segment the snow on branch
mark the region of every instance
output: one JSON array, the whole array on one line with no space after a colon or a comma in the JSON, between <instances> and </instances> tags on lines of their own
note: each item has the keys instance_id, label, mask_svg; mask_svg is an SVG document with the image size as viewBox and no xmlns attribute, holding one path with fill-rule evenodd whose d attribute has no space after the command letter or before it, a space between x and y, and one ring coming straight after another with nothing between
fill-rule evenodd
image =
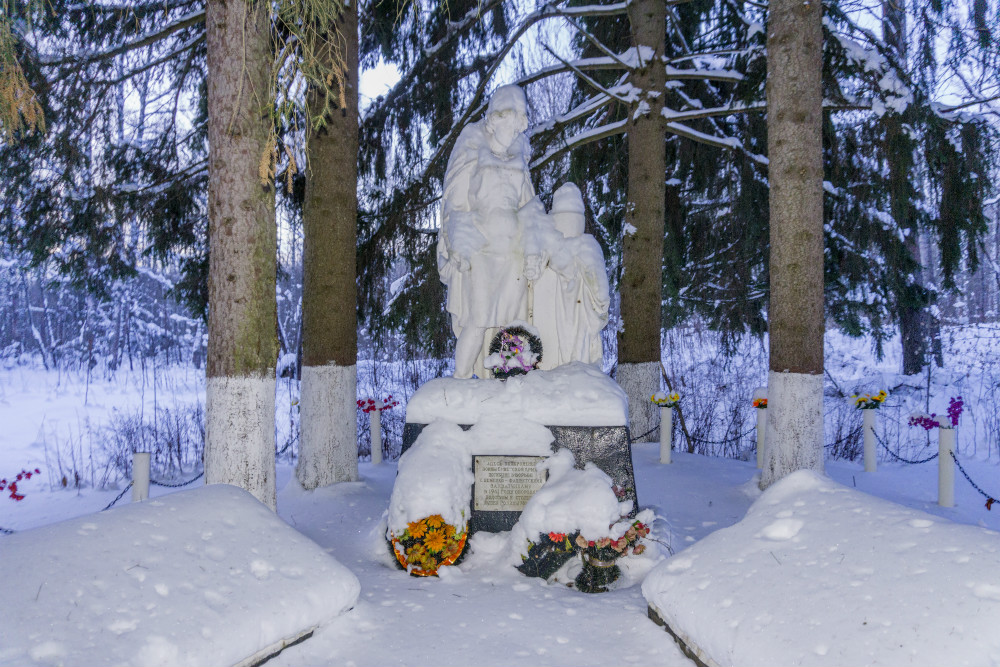
<instances>
[{"instance_id":1,"label":"snow on branch","mask_svg":"<svg viewBox=\"0 0 1000 667\"><path fill-rule=\"evenodd\" d=\"M669 133L701 143L725 149L741 151L751 159L761 165L767 165L769 162L767 157L747 150L738 139L731 137L720 137L699 131L678 122L667 122L667 129Z\"/></svg>"},{"instance_id":2,"label":"snow on branch","mask_svg":"<svg viewBox=\"0 0 1000 667\"><path fill-rule=\"evenodd\" d=\"M738 113L750 111L762 111L766 110L766 102L757 102L749 104L737 103L731 105L702 109L697 109L682 111L677 111L664 107L662 114L668 121L687 121L697 119L713 117L726 116Z\"/></svg>"},{"instance_id":3,"label":"snow on branch","mask_svg":"<svg viewBox=\"0 0 1000 667\"><path fill-rule=\"evenodd\" d=\"M575 7L567 7L556 10L562 15L568 17L591 17L612 16L626 13L631 1L627 0L626 1L607 5L590 5Z\"/></svg>"},{"instance_id":4,"label":"snow on branch","mask_svg":"<svg viewBox=\"0 0 1000 667\"><path fill-rule=\"evenodd\" d=\"M573 109L565 113L529 129L526 133L529 138L540 134L544 132L549 132L579 120L591 114L595 111L605 106L611 102L612 98L604 94L600 94L586 100Z\"/></svg>"},{"instance_id":5,"label":"snow on branch","mask_svg":"<svg viewBox=\"0 0 1000 667\"><path fill-rule=\"evenodd\" d=\"M607 57L617 61L623 68L632 69L629 65L624 62L621 58L572 18L566 17L567 22L581 34L588 41L592 44L602 53Z\"/></svg>"},{"instance_id":6,"label":"snow on branch","mask_svg":"<svg viewBox=\"0 0 1000 667\"><path fill-rule=\"evenodd\" d=\"M597 57L572 60L568 61L564 64L549 65L519 79L515 83L523 87L529 84L553 75L565 73L577 70L591 71L596 70L619 70L626 69L626 66L611 58Z\"/></svg>"},{"instance_id":7,"label":"snow on branch","mask_svg":"<svg viewBox=\"0 0 1000 667\"><path fill-rule=\"evenodd\" d=\"M494 0L484 5L480 3L473 7L460 19L456 21L449 21L445 35L436 42L424 48L422 52L424 56L432 56L442 49L449 41L466 32L486 15L495 7L502 4L502 0Z\"/></svg>"},{"instance_id":8,"label":"snow on branch","mask_svg":"<svg viewBox=\"0 0 1000 667\"><path fill-rule=\"evenodd\" d=\"M559 56L547 45L543 45L546 51L576 74L579 78L599 92L615 99L625 104L629 103L631 100L620 95L614 90L609 90L603 86L594 79Z\"/></svg>"},{"instance_id":9,"label":"snow on branch","mask_svg":"<svg viewBox=\"0 0 1000 667\"><path fill-rule=\"evenodd\" d=\"M530 168L534 170L543 166L565 153L576 149L582 146L604 138L625 132L627 124L627 118L622 120L578 133L558 146L551 148L543 155L531 163Z\"/></svg>"},{"instance_id":10,"label":"snow on branch","mask_svg":"<svg viewBox=\"0 0 1000 667\"><path fill-rule=\"evenodd\" d=\"M667 65L666 70L667 80L709 80L726 81L736 83L743 80L744 76L737 71L720 69L677 68Z\"/></svg>"}]
</instances>

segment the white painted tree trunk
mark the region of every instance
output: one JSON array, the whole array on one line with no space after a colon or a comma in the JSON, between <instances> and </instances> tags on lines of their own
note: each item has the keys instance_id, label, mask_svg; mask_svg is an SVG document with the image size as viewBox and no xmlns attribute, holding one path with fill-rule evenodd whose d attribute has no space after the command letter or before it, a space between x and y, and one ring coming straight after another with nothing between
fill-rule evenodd
<instances>
[{"instance_id":1,"label":"white painted tree trunk","mask_svg":"<svg viewBox=\"0 0 1000 667\"><path fill-rule=\"evenodd\" d=\"M956 436L956 428L938 428L939 436L939 505L943 507L954 507L954 492L955 464L952 454L955 450Z\"/></svg>"},{"instance_id":2,"label":"white painted tree trunk","mask_svg":"<svg viewBox=\"0 0 1000 667\"><path fill-rule=\"evenodd\" d=\"M659 362L646 362L644 363L619 363L617 369L616 380L625 392L628 400L628 424L632 438L637 438L649 432L657 426L658 406L650 401L651 396L660 389L660 367Z\"/></svg>"},{"instance_id":3,"label":"white painted tree trunk","mask_svg":"<svg viewBox=\"0 0 1000 667\"><path fill-rule=\"evenodd\" d=\"M133 474L132 497L132 502L140 502L149 498L150 478L150 452L133 452L132 470Z\"/></svg>"},{"instance_id":4,"label":"white painted tree trunk","mask_svg":"<svg viewBox=\"0 0 1000 667\"><path fill-rule=\"evenodd\" d=\"M863 452L864 468L865 472L876 472L877 465L874 430L876 418L876 409L863 409Z\"/></svg>"},{"instance_id":5,"label":"white painted tree trunk","mask_svg":"<svg viewBox=\"0 0 1000 667\"><path fill-rule=\"evenodd\" d=\"M369 413L370 418L371 448L371 460L372 464L380 464L382 461L382 448L381 415L381 410L375 409Z\"/></svg>"},{"instance_id":6,"label":"white painted tree trunk","mask_svg":"<svg viewBox=\"0 0 1000 667\"><path fill-rule=\"evenodd\" d=\"M206 394L206 433L205 468L207 484L222 483L242 487L272 509L276 508L274 415L275 411L275 382L273 372L267 377L211 377L207 379Z\"/></svg>"},{"instance_id":7,"label":"white painted tree trunk","mask_svg":"<svg viewBox=\"0 0 1000 667\"><path fill-rule=\"evenodd\" d=\"M762 469L764 464L764 460L766 444L767 422L767 408L756 408L757 415L756 420L756 465L757 469Z\"/></svg>"},{"instance_id":8,"label":"white painted tree trunk","mask_svg":"<svg viewBox=\"0 0 1000 667\"><path fill-rule=\"evenodd\" d=\"M300 443L296 476L303 488L309 490L343 481L357 481L358 475L356 422L357 416L356 389L356 366L340 366L332 363L323 367L303 366L302 371L300 399Z\"/></svg>"},{"instance_id":9,"label":"white painted tree trunk","mask_svg":"<svg viewBox=\"0 0 1000 667\"><path fill-rule=\"evenodd\" d=\"M767 442L761 479L761 488L766 488L790 473L802 469L811 469L822 473L824 469L823 450L822 375L777 372L771 371L769 375L767 418Z\"/></svg>"},{"instance_id":10,"label":"white painted tree trunk","mask_svg":"<svg viewBox=\"0 0 1000 667\"><path fill-rule=\"evenodd\" d=\"M660 409L660 464L667 464L671 463L672 447L672 426L673 408L662 406Z\"/></svg>"}]
</instances>

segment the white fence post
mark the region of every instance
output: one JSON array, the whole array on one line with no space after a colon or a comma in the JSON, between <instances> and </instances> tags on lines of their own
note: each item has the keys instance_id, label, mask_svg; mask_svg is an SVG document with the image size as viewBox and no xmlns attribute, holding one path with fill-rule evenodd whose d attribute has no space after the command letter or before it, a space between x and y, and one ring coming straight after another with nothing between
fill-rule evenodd
<instances>
[{"instance_id":1,"label":"white fence post","mask_svg":"<svg viewBox=\"0 0 1000 667\"><path fill-rule=\"evenodd\" d=\"M939 499L938 504L943 507L954 507L954 495L955 463L952 455L955 449L956 437L956 428L939 427L939 436Z\"/></svg>"},{"instance_id":2,"label":"white fence post","mask_svg":"<svg viewBox=\"0 0 1000 667\"><path fill-rule=\"evenodd\" d=\"M863 419L863 450L864 472L876 472L877 465L875 443L875 436L874 432L876 411L875 409L862 409Z\"/></svg>"},{"instance_id":3,"label":"white fence post","mask_svg":"<svg viewBox=\"0 0 1000 667\"><path fill-rule=\"evenodd\" d=\"M762 469L764 462L764 449L766 445L767 414L765 406L760 408L755 408L756 412L756 465L757 469Z\"/></svg>"},{"instance_id":4,"label":"white fence post","mask_svg":"<svg viewBox=\"0 0 1000 667\"><path fill-rule=\"evenodd\" d=\"M673 407L661 406L660 411L660 464L667 464L671 463L672 442L672 423Z\"/></svg>"},{"instance_id":5,"label":"white fence post","mask_svg":"<svg viewBox=\"0 0 1000 667\"><path fill-rule=\"evenodd\" d=\"M369 413L370 417L371 451L371 460L372 464L380 464L382 461L382 444L381 421L380 417L381 413L380 409L376 408Z\"/></svg>"},{"instance_id":6,"label":"white fence post","mask_svg":"<svg viewBox=\"0 0 1000 667\"><path fill-rule=\"evenodd\" d=\"M132 463L133 471L132 502L140 502L149 498L150 476L150 452L133 452L133 459Z\"/></svg>"}]
</instances>

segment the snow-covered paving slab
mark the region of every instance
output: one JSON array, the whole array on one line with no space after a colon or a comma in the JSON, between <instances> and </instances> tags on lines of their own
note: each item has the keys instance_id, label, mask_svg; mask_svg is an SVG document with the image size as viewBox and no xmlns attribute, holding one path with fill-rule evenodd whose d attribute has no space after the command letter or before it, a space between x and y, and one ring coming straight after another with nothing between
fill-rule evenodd
<instances>
[{"instance_id":1,"label":"snow-covered paving slab","mask_svg":"<svg viewBox=\"0 0 1000 667\"><path fill-rule=\"evenodd\" d=\"M296 531L246 492L228 485L212 485L11 535L0 540L0 578L4 583L4 609L0 632L0 665L235 665L266 656L356 604L360 589L358 578L316 544Z\"/></svg>"},{"instance_id":2,"label":"snow-covered paving slab","mask_svg":"<svg viewBox=\"0 0 1000 667\"><path fill-rule=\"evenodd\" d=\"M812 472L800 471L785 478L760 496L741 522L716 532L659 565L643 582L643 593L651 609L709 665L980 665L1000 663L1000 636L995 625L1000 616L1000 533L988 529L958 524L858 492Z\"/></svg>"}]
</instances>

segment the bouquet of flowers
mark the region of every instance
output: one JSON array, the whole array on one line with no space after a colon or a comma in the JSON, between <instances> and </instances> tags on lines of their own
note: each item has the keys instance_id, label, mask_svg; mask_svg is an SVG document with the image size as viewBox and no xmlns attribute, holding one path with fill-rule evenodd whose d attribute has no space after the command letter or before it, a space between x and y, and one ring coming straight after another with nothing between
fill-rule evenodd
<instances>
[{"instance_id":1,"label":"bouquet of flowers","mask_svg":"<svg viewBox=\"0 0 1000 667\"><path fill-rule=\"evenodd\" d=\"M535 369L542 360L542 344L536 332L531 330L525 325L515 324L500 330L492 340L489 350L489 354L484 361L484 366L492 371L494 378L503 379L516 375L523 374Z\"/></svg>"},{"instance_id":2,"label":"bouquet of flowers","mask_svg":"<svg viewBox=\"0 0 1000 667\"><path fill-rule=\"evenodd\" d=\"M672 392L669 394L662 392L657 392L651 396L651 402L661 407L673 408L677 406L682 396L677 392Z\"/></svg>"},{"instance_id":3,"label":"bouquet of flowers","mask_svg":"<svg viewBox=\"0 0 1000 667\"><path fill-rule=\"evenodd\" d=\"M910 426L919 426L929 431L934 428L953 428L957 426L963 409L964 404L962 396L950 398L947 415L938 416L935 412L929 415L921 413L916 413L911 415L908 422Z\"/></svg>"},{"instance_id":4,"label":"bouquet of flowers","mask_svg":"<svg viewBox=\"0 0 1000 667\"><path fill-rule=\"evenodd\" d=\"M398 401L394 400L392 395L388 395L386 399L380 399L366 398L357 400L357 408L368 414L376 410L387 410L399 405Z\"/></svg>"},{"instance_id":5,"label":"bouquet of flowers","mask_svg":"<svg viewBox=\"0 0 1000 667\"><path fill-rule=\"evenodd\" d=\"M578 531L570 534L554 532L539 535L538 540L530 543L527 555L522 557L522 563L517 569L526 575L550 579L574 557L579 558L581 562L573 583L578 590L589 593L603 592L622 575L617 562L620 557L643 554L647 547L641 540L650 534L649 526L640 519L630 520L624 533L617 538L608 536L592 540L585 539ZM619 532L614 530L620 523L609 528L610 535Z\"/></svg>"},{"instance_id":6,"label":"bouquet of flowers","mask_svg":"<svg viewBox=\"0 0 1000 667\"><path fill-rule=\"evenodd\" d=\"M440 567L455 563L463 551L468 536L467 525L460 529L445 522L441 515L433 515L408 524L402 535L391 534L391 541L395 556L402 567L417 576L434 576Z\"/></svg>"},{"instance_id":7,"label":"bouquet of flowers","mask_svg":"<svg viewBox=\"0 0 1000 667\"><path fill-rule=\"evenodd\" d=\"M573 542L581 549L583 560L583 569L576 578L576 587L583 592L604 592L608 590L608 585L617 580L621 573L616 561L621 557L632 553L638 555L644 552L646 546L639 541L650 533L649 527L638 520L634 520L624 535L616 539L605 537L589 541L578 534Z\"/></svg>"},{"instance_id":8,"label":"bouquet of flowers","mask_svg":"<svg viewBox=\"0 0 1000 667\"><path fill-rule=\"evenodd\" d=\"M877 409L880 407L887 397L887 393L885 390L881 390L875 394L865 394L852 396L856 409Z\"/></svg>"}]
</instances>

